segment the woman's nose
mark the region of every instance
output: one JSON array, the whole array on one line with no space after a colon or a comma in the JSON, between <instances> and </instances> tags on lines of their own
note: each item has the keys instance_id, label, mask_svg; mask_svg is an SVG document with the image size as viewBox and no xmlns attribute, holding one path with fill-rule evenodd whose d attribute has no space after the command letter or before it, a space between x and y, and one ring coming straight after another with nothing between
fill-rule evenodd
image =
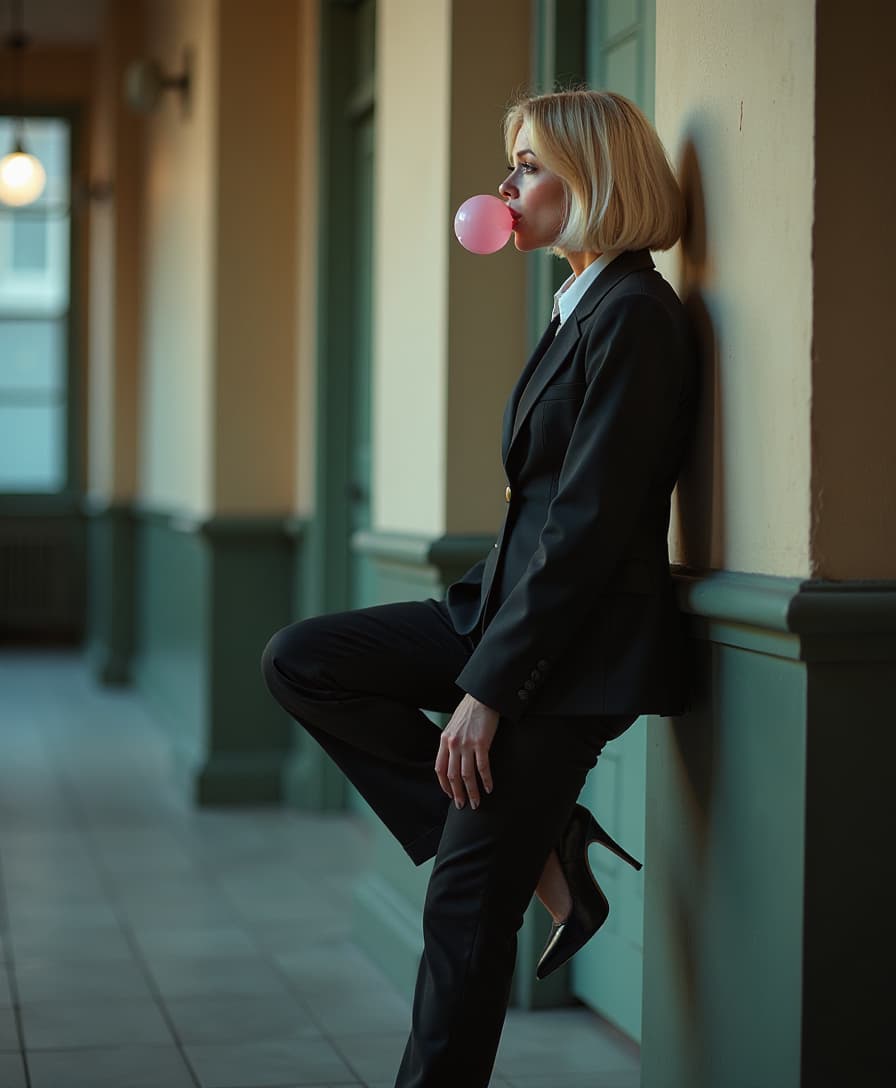
<instances>
[{"instance_id":1,"label":"woman's nose","mask_svg":"<svg viewBox=\"0 0 896 1088\"><path fill-rule=\"evenodd\" d=\"M511 174L500 183L498 187L498 192L503 198L508 200L513 198L518 195L516 187L510 182Z\"/></svg>"}]
</instances>

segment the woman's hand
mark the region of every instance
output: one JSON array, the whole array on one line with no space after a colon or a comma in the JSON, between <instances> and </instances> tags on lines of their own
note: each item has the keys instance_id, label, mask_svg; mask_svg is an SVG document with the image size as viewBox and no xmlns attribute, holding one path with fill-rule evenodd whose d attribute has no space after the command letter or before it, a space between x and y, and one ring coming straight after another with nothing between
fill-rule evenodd
<instances>
[{"instance_id":1,"label":"woman's hand","mask_svg":"<svg viewBox=\"0 0 896 1088\"><path fill-rule=\"evenodd\" d=\"M480 803L479 779L487 793L491 793L493 787L488 753L498 726L499 712L479 702L471 694L465 694L442 733L435 768L441 787L448 797L453 799L457 808L462 809L468 797L474 811Z\"/></svg>"}]
</instances>

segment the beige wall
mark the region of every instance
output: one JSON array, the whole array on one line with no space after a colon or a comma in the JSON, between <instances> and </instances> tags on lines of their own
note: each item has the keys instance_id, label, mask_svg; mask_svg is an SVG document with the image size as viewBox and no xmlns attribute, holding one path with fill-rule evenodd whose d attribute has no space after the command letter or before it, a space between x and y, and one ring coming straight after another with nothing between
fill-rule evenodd
<instances>
[{"instance_id":1,"label":"beige wall","mask_svg":"<svg viewBox=\"0 0 896 1088\"><path fill-rule=\"evenodd\" d=\"M213 506L216 513L238 514L289 511L293 502L295 453L294 382L295 363L296 229L296 6L293 0L219 0L218 119L215 220L213 371Z\"/></svg>"},{"instance_id":2,"label":"beige wall","mask_svg":"<svg viewBox=\"0 0 896 1088\"><path fill-rule=\"evenodd\" d=\"M214 0L155 0L147 6L147 55L159 61L167 72L180 72L188 46L193 52L193 85L188 115L184 115L177 97L169 93L147 122L145 236L145 282L140 399L140 500L146 506L203 515L212 511L213 487L212 469L215 221L216 211L217 50L218 8Z\"/></svg>"},{"instance_id":3,"label":"beige wall","mask_svg":"<svg viewBox=\"0 0 896 1088\"><path fill-rule=\"evenodd\" d=\"M503 401L524 360L524 263L516 254L477 258L462 251L452 232L455 207L473 192L493 192L503 174L500 122L505 104L529 74L528 18L509 19L506 11L463 0L434 0L423 5L412 0L379 0L377 34L377 135L374 297L374 523L377 528L423 534L496 529L504 512L500 455L500 426Z\"/></svg>"},{"instance_id":4,"label":"beige wall","mask_svg":"<svg viewBox=\"0 0 896 1088\"><path fill-rule=\"evenodd\" d=\"M698 455L682 483L683 519L672 535L675 557L691 565L796 576L810 574L810 533L813 160L814 96L814 0L678 0L657 4L656 125L675 163L682 163L689 143L693 150L690 193L702 183L706 255L688 270L700 280L715 356L707 379ZM659 262L676 285L683 285L678 254L671 254Z\"/></svg>"},{"instance_id":5,"label":"beige wall","mask_svg":"<svg viewBox=\"0 0 896 1088\"><path fill-rule=\"evenodd\" d=\"M130 500L136 494L138 429L137 394L140 328L143 131L143 120L128 112L121 92L124 67L142 52L142 4L117 2L106 4L97 55L90 179L99 192L91 206L91 303L89 321L89 379L88 494L98 502Z\"/></svg>"},{"instance_id":6,"label":"beige wall","mask_svg":"<svg viewBox=\"0 0 896 1088\"><path fill-rule=\"evenodd\" d=\"M896 173L892 114L896 96L896 68L891 51L896 29L896 8L879 1L869 6L874 20L860 18L853 5L823 0L818 3L814 260L812 522L812 574L822 578L896 578L896 352L893 328L893 255L896 250L896 218L893 213Z\"/></svg>"},{"instance_id":7,"label":"beige wall","mask_svg":"<svg viewBox=\"0 0 896 1088\"><path fill-rule=\"evenodd\" d=\"M496 255L473 256L457 243L451 231L449 250L448 356L445 527L449 532L494 531L504 517L506 481L501 460L501 426L504 404L526 360L526 260L510 243ZM494 193L507 172L502 127L504 109L529 79L530 19L508 19L506 9L485 9L480 0L454 0L452 18L453 29L449 215L444 216L447 228L455 210L470 194Z\"/></svg>"},{"instance_id":8,"label":"beige wall","mask_svg":"<svg viewBox=\"0 0 896 1088\"><path fill-rule=\"evenodd\" d=\"M450 0L380 0L377 6L375 209L374 213L373 352L373 519L375 527L437 534L444 529L445 489L445 410L448 248L449 244Z\"/></svg>"},{"instance_id":9,"label":"beige wall","mask_svg":"<svg viewBox=\"0 0 896 1088\"><path fill-rule=\"evenodd\" d=\"M298 164L296 174L297 191L296 324L296 366L294 414L297 449L294 507L297 512L307 515L313 508L314 501L316 392L318 219L318 174L320 163L318 132L319 31L317 5L313 0L302 0L297 6L297 37L296 104Z\"/></svg>"},{"instance_id":10,"label":"beige wall","mask_svg":"<svg viewBox=\"0 0 896 1088\"><path fill-rule=\"evenodd\" d=\"M285 513L292 507L295 490L296 96L297 6L290 0L159 0L148 6L147 52L171 72L181 70L185 49L192 52L193 86L187 112L168 94L147 123L146 277L141 398L141 498L144 504L198 516Z\"/></svg>"}]
</instances>

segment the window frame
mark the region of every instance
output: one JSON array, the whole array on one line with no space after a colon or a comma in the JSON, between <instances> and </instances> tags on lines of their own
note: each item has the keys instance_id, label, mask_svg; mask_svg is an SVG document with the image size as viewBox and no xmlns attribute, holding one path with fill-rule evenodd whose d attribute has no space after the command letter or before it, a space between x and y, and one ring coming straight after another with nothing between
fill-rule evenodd
<instances>
[{"instance_id":1,"label":"window frame","mask_svg":"<svg viewBox=\"0 0 896 1088\"><path fill-rule=\"evenodd\" d=\"M53 492L13 492L0 489L0 516L80 511L86 484L85 434L86 428L85 378L86 342L84 337L86 293L80 272L86 252L88 212L85 200L86 188L86 143L84 137L84 108L76 103L45 101L27 103L23 106L6 98L0 98L0 116L64 120L69 126L69 249L68 260L69 294L64 342L65 350L64 375L66 395L63 487Z\"/></svg>"}]
</instances>

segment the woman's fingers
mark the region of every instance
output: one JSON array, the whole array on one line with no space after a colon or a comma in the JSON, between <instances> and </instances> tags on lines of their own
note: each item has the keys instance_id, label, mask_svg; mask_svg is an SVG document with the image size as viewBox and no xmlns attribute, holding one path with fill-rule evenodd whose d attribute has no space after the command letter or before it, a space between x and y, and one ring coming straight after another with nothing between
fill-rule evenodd
<instances>
[{"instance_id":1,"label":"woman's fingers","mask_svg":"<svg viewBox=\"0 0 896 1088\"><path fill-rule=\"evenodd\" d=\"M453 795L448 777L448 772L449 754L447 745L443 736L441 741L435 765L435 772L442 790L448 797L453 799Z\"/></svg>"},{"instance_id":2,"label":"woman's fingers","mask_svg":"<svg viewBox=\"0 0 896 1088\"><path fill-rule=\"evenodd\" d=\"M443 735L440 744L439 754L436 765L436 771L444 792L452 798L457 808L463 808L466 801L466 792L461 774L461 752L457 741L453 738L447 738Z\"/></svg>"},{"instance_id":3,"label":"woman's fingers","mask_svg":"<svg viewBox=\"0 0 896 1088\"><path fill-rule=\"evenodd\" d=\"M479 784L477 778L475 751L464 751L461 755L461 775L464 788L474 811L480 804Z\"/></svg>"},{"instance_id":4,"label":"woman's fingers","mask_svg":"<svg viewBox=\"0 0 896 1088\"><path fill-rule=\"evenodd\" d=\"M442 733L434 769L443 792L453 800L458 809L462 809L469 798L472 808L477 809L481 800L479 783L490 794L493 788L489 757L489 750L499 723L499 713L466 693Z\"/></svg>"},{"instance_id":5,"label":"woman's fingers","mask_svg":"<svg viewBox=\"0 0 896 1088\"><path fill-rule=\"evenodd\" d=\"M489 794L492 790L492 781L487 749L462 748L450 742L443 737L435 765L435 772L444 793L453 800L457 808L463 808L468 799L475 810L481 802L480 787L480 777L483 787Z\"/></svg>"},{"instance_id":6,"label":"woman's fingers","mask_svg":"<svg viewBox=\"0 0 896 1088\"><path fill-rule=\"evenodd\" d=\"M483 787L487 793L491 793L493 788L493 784L490 765L488 749L483 747L475 749L475 756L476 764Z\"/></svg>"}]
</instances>

